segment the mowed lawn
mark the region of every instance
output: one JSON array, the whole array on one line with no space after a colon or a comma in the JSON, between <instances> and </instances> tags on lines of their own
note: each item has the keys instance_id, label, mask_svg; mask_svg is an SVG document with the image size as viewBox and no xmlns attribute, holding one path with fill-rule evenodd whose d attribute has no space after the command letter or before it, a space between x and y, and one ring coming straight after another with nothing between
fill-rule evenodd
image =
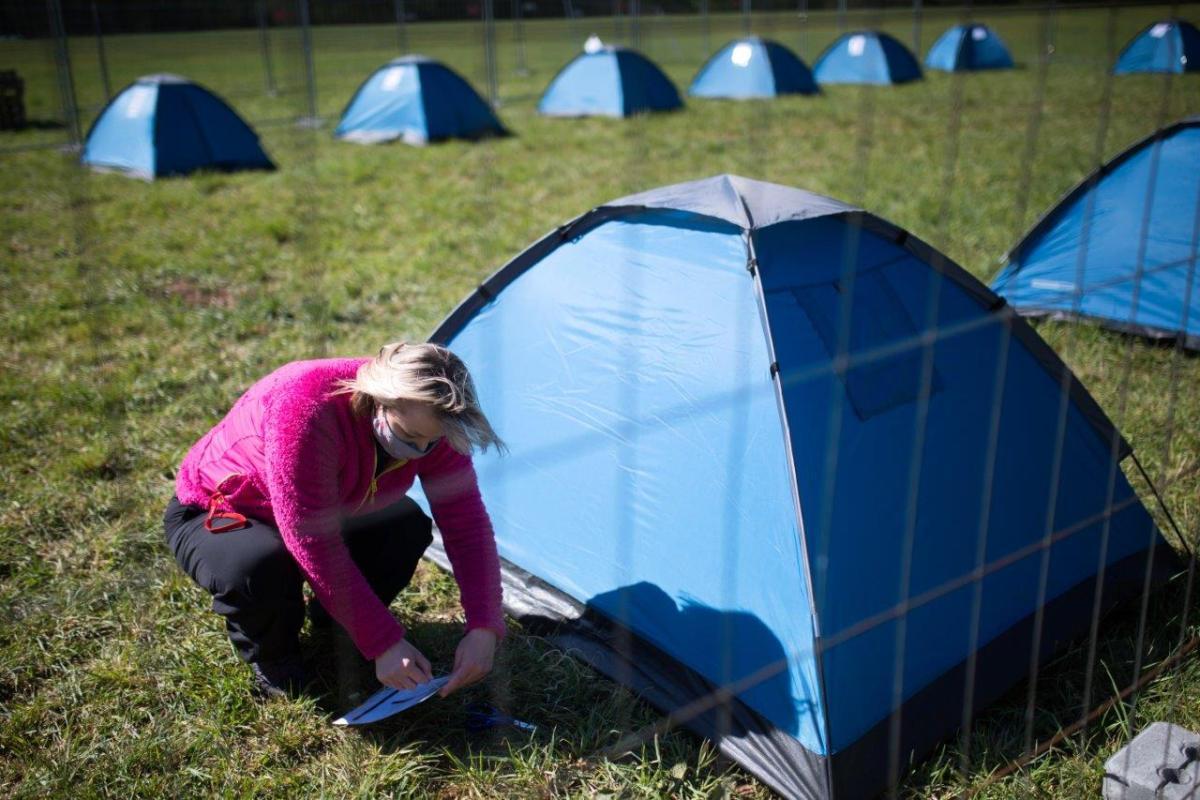
<instances>
[{"instance_id":1,"label":"mowed lawn","mask_svg":"<svg viewBox=\"0 0 1200 800\"><path fill-rule=\"evenodd\" d=\"M106 41L114 90L141 74L168 71L187 75L225 95L258 129L279 171L165 180L153 184L86 172L56 149L0 155L0 359L0 794L19 797L310 796L768 796L769 791L687 732L672 732L619 759L604 754L624 734L659 718L633 696L515 626L488 683L447 701L433 701L369 732L345 731L328 724L353 701L351 681L330 658L315 658L324 680L315 698L259 703L204 594L177 570L162 541L160 517L182 454L254 379L289 359L373 352L383 341L423 338L480 280L546 231L606 200L654 186L726 172L798 186L864 205L939 247L982 280L992 277L1003 253L1043 210L1098 163L1162 124L1200 111L1200 78L1106 77L1112 50L1169 8L1110 11L976 12L1009 42L1020 69L954 78L935 72L918 84L886 89L830 88L822 96L763 103L691 102L682 113L626 120L549 120L535 115L536 96L589 33L640 45L683 89L709 53L742 29L740 17L623 19L525 22L524 56L510 22L497 24L499 113L516 136L478 144L361 147L332 140L332 122L369 71L396 53L396 30L384 26L319 28L314 32L319 130L289 123L307 112L303 62L294 30L272 31L272 66L279 93L268 97L257 31L109 37ZM1135 607L1106 621L1092 663L1085 643L1044 669L1029 728L1024 685L979 717L969 736L947 745L907 775L904 795L939 799L982 784L1032 737L1041 742L1077 720L1089 675L1097 704L1198 631L1196 612L1182 626L1182 580L1151 601L1143 640ZM1068 361L1125 433L1163 491L1176 521L1194 539L1200 528L1200 360L1086 326L1043 323L1038 329ZM1127 726L1162 717L1200 730L1200 667L1190 659L1020 773L988 785L979 797L1098 797L1104 759L1127 739ZM429 565L393 607L437 666L448 668L460 625L454 582ZM0 149L63 141L51 46L45 42L5 42L0 67L23 72L34 131L0 135ZM442 58L485 92L488 84L479 25L410 24L410 49ZM755 15L753 31L783 40L811 63L838 31L834 15ZM486 698L539 726L535 734L465 732L463 700ZM70 42L85 127L104 101L92 39ZM850 25L886 28L911 43L911 14L853 15ZM920 55L961 13L949 10L923 19ZM1048 67L1038 57L1052 43Z\"/></svg>"}]
</instances>

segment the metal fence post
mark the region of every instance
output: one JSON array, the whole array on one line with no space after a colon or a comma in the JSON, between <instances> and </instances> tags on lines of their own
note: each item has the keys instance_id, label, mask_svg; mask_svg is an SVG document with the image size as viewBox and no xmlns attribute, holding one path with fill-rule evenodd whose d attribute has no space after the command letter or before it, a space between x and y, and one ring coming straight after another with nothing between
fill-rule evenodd
<instances>
[{"instance_id":1,"label":"metal fence post","mask_svg":"<svg viewBox=\"0 0 1200 800\"><path fill-rule=\"evenodd\" d=\"M277 92L271 57L270 41L267 23L267 15L266 0L258 0L256 7L260 49L263 63L266 93L273 97Z\"/></svg>"},{"instance_id":2,"label":"metal fence post","mask_svg":"<svg viewBox=\"0 0 1200 800\"><path fill-rule=\"evenodd\" d=\"M397 32L397 42L399 51L402 55L407 53L409 49L404 0L393 0L394 14L396 22Z\"/></svg>"},{"instance_id":3,"label":"metal fence post","mask_svg":"<svg viewBox=\"0 0 1200 800\"><path fill-rule=\"evenodd\" d=\"M106 101L111 100L111 87L107 62L106 53L97 3L93 0L91 4L92 19L96 41L99 67Z\"/></svg>"},{"instance_id":4,"label":"metal fence post","mask_svg":"<svg viewBox=\"0 0 1200 800\"><path fill-rule=\"evenodd\" d=\"M525 34L523 20L523 0L512 0L512 7L514 36L517 48L517 74L523 76L529 74L526 59Z\"/></svg>"},{"instance_id":5,"label":"metal fence post","mask_svg":"<svg viewBox=\"0 0 1200 800\"><path fill-rule=\"evenodd\" d=\"M487 75L488 97L490 104L495 108L499 103L496 56L495 49L494 0L483 0L483 36L485 67Z\"/></svg>"},{"instance_id":6,"label":"metal fence post","mask_svg":"<svg viewBox=\"0 0 1200 800\"><path fill-rule=\"evenodd\" d=\"M913 0L913 31L912 38L913 52L919 55L921 48L921 37L922 15L923 7L922 0Z\"/></svg>"},{"instance_id":7,"label":"metal fence post","mask_svg":"<svg viewBox=\"0 0 1200 800\"><path fill-rule=\"evenodd\" d=\"M69 139L69 146L77 149L81 141L81 129L68 45L60 0L47 0L47 8L51 32L55 42L56 68L63 113Z\"/></svg>"},{"instance_id":8,"label":"metal fence post","mask_svg":"<svg viewBox=\"0 0 1200 800\"><path fill-rule=\"evenodd\" d=\"M752 0L742 0L742 24L744 34L750 34L752 27Z\"/></svg>"},{"instance_id":9,"label":"metal fence post","mask_svg":"<svg viewBox=\"0 0 1200 800\"><path fill-rule=\"evenodd\" d=\"M307 106L308 116L300 121L303 126L316 127L320 122L317 111L317 105L315 67L313 59L311 25L309 0L298 0L299 19L301 28L301 40L306 71Z\"/></svg>"}]
</instances>

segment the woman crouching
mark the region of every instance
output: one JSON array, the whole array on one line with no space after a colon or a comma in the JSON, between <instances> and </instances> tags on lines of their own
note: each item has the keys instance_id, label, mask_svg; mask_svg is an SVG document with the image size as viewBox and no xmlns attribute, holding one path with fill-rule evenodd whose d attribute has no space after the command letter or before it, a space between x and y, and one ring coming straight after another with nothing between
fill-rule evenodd
<instances>
[{"instance_id":1,"label":"woman crouching","mask_svg":"<svg viewBox=\"0 0 1200 800\"><path fill-rule=\"evenodd\" d=\"M212 430L194 444L183 460L164 522L167 541L182 569L213 596L212 610L224 616L230 641L252 669L256 690L270 695L295 694L307 681L297 638L305 618L302 582L308 581L316 600L308 615L317 623L331 619L343 627L384 685L405 690L432 679L430 663L405 636L405 630L387 607L410 580L431 537L431 521L406 494L419 477L459 587L467 627L442 696L482 679L491 669L497 641L504 636L499 565L492 528L480 495L470 455L474 448L504 447L480 409L468 370L459 358L441 345L396 343L385 346L374 359L340 358L289 363L255 383Z\"/></svg>"}]
</instances>

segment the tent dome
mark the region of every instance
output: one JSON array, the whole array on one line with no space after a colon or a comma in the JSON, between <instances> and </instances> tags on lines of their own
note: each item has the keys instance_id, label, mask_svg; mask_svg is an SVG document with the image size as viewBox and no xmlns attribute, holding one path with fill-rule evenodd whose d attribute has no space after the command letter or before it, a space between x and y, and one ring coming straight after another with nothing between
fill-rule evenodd
<instances>
[{"instance_id":1,"label":"tent dome","mask_svg":"<svg viewBox=\"0 0 1200 800\"><path fill-rule=\"evenodd\" d=\"M1200 71L1200 29L1186 20L1172 19L1153 23L1144 29L1128 43L1119 56L1113 70L1115 74L1149 73L1180 73Z\"/></svg>"},{"instance_id":2,"label":"tent dome","mask_svg":"<svg viewBox=\"0 0 1200 800\"><path fill-rule=\"evenodd\" d=\"M1014 64L1008 48L998 35L987 26L979 23L970 23L950 28L937 39L926 56L925 67L949 72L1013 68Z\"/></svg>"},{"instance_id":3,"label":"tent dome","mask_svg":"<svg viewBox=\"0 0 1200 800\"><path fill-rule=\"evenodd\" d=\"M1006 267L993 281L993 288L1026 315L1091 318L1105 326L1158 339L1182 338L1184 346L1200 350L1200 278L1197 274L1196 220L1200 217L1200 117L1188 118L1139 141L1077 185L1042 218L1009 253Z\"/></svg>"},{"instance_id":4,"label":"tent dome","mask_svg":"<svg viewBox=\"0 0 1200 800\"><path fill-rule=\"evenodd\" d=\"M552 116L600 116L623 117L638 113L673 110L683 106L676 87L657 65L634 50L611 46L603 46L580 54L559 72L542 95L538 108L540 114Z\"/></svg>"},{"instance_id":5,"label":"tent dome","mask_svg":"<svg viewBox=\"0 0 1200 800\"><path fill-rule=\"evenodd\" d=\"M1140 594L1150 551L1165 545L1115 462L1129 450L1102 411L1032 328L971 275L903 230L846 203L797 189L725 175L645 192L604 204L545 236L487 280L432 335L469 363L484 407L511 452L474 458L503 562L506 609L522 618L563 621L554 638L661 707L674 711L721 685L737 696L688 723L787 797L868 797L885 787L892 710L900 710L901 764L929 750L960 723L964 701L982 707L1027 675L1035 618L1040 620L1046 658L1055 642L1089 627L1098 565L1105 564L1105 606L1127 585ZM963 677L970 663L983 664L966 699Z\"/></svg>"},{"instance_id":6,"label":"tent dome","mask_svg":"<svg viewBox=\"0 0 1200 800\"><path fill-rule=\"evenodd\" d=\"M442 63L422 56L407 56L392 60L372 73L356 92L344 111L334 132L335 137L348 141L367 144L399 139L409 144L420 144L448 138L479 138L490 135L505 135L506 131L489 106L467 81Z\"/></svg>"},{"instance_id":7,"label":"tent dome","mask_svg":"<svg viewBox=\"0 0 1200 800\"><path fill-rule=\"evenodd\" d=\"M819 90L808 67L788 48L777 42L754 37L731 41L715 54L701 69L693 80L688 93L696 97L741 99L752 98L768 98L786 94L817 94Z\"/></svg>"},{"instance_id":8,"label":"tent dome","mask_svg":"<svg viewBox=\"0 0 1200 800\"><path fill-rule=\"evenodd\" d=\"M163 73L141 77L118 93L100 113L87 135L80 162L97 169L117 171L147 180L170 175L180 175L203 169L228 171L246 169L275 169L261 146L257 135L220 97L181 76Z\"/></svg>"},{"instance_id":9,"label":"tent dome","mask_svg":"<svg viewBox=\"0 0 1200 800\"><path fill-rule=\"evenodd\" d=\"M850 83L855 84L897 84L922 79L922 73L915 57L903 44L888 34L876 31L858 31L843 35L825 50L815 64L813 72L818 84Z\"/></svg>"}]
</instances>

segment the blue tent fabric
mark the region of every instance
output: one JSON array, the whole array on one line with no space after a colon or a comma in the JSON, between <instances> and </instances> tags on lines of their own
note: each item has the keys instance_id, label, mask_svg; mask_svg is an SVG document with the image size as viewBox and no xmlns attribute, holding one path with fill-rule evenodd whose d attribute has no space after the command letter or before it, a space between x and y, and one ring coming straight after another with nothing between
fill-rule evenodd
<instances>
[{"instance_id":1,"label":"blue tent fabric","mask_svg":"<svg viewBox=\"0 0 1200 800\"><path fill-rule=\"evenodd\" d=\"M892 224L829 197L732 176L719 176L618 199L548 234L486 281L433 334L470 364L483 406L511 449L507 457L483 453L474 460L504 566L506 608L525 620L547 623L559 642L669 711L721 687L734 695L688 723L786 797L867 797L885 787L891 712L899 707L903 763L926 752L961 722L966 664L980 664L970 702L981 708L1026 675L1037 618L1045 656L1090 624L1097 569L1104 563L1103 609L1129 585L1140 591L1148 562L1170 552L1115 462L1130 452L1116 429L1062 362L1012 309L951 261Z\"/></svg>"},{"instance_id":2,"label":"blue tent fabric","mask_svg":"<svg viewBox=\"0 0 1200 800\"><path fill-rule=\"evenodd\" d=\"M843 35L827 48L814 65L813 74L818 84L870 84L883 85L898 84L921 79L922 73L916 58L903 44L888 34L876 31L857 31Z\"/></svg>"},{"instance_id":3,"label":"blue tent fabric","mask_svg":"<svg viewBox=\"0 0 1200 800\"><path fill-rule=\"evenodd\" d=\"M1185 20L1171 19L1154 23L1143 30L1128 43L1119 56L1113 70L1114 74L1155 73L1180 73L1200 71L1200 29Z\"/></svg>"},{"instance_id":4,"label":"blue tent fabric","mask_svg":"<svg viewBox=\"0 0 1200 800\"><path fill-rule=\"evenodd\" d=\"M487 103L461 76L440 62L421 56L406 56L392 60L375 71L358 89L344 111L334 132L335 137L348 141L367 144L397 140L416 145L451 138L476 139L491 135L502 136L506 131Z\"/></svg>"},{"instance_id":5,"label":"blue tent fabric","mask_svg":"<svg viewBox=\"0 0 1200 800\"><path fill-rule=\"evenodd\" d=\"M1177 340L1188 349L1200 349L1200 281L1197 272L1200 224L1200 117L1193 116L1142 139L1076 186L1032 228L1008 254L1007 263L992 286L1024 315L1093 319L1101 325L1161 340Z\"/></svg>"},{"instance_id":6,"label":"blue tent fabric","mask_svg":"<svg viewBox=\"0 0 1200 800\"><path fill-rule=\"evenodd\" d=\"M186 174L202 169L229 171L245 169L275 169L273 164L262 149L257 134L221 99L206 89L184 78L166 73L141 77L117 94L100 113L87 134L80 162L98 170L111 170L148 180L165 176Z\"/></svg>"},{"instance_id":7,"label":"blue tent fabric","mask_svg":"<svg viewBox=\"0 0 1200 800\"><path fill-rule=\"evenodd\" d=\"M788 48L777 42L756 37L749 37L730 42L718 51L701 69L693 80L688 93L696 97L737 99L768 98L786 94L818 94L819 90L808 67Z\"/></svg>"},{"instance_id":8,"label":"blue tent fabric","mask_svg":"<svg viewBox=\"0 0 1200 800\"><path fill-rule=\"evenodd\" d=\"M599 116L622 117L648 112L673 110L683 106L676 87L657 65L636 51L608 45L595 51L582 53L566 65L553 79L541 97L538 107L539 113L550 116Z\"/></svg>"},{"instance_id":9,"label":"blue tent fabric","mask_svg":"<svg viewBox=\"0 0 1200 800\"><path fill-rule=\"evenodd\" d=\"M999 36L987 26L979 23L969 23L950 28L937 39L928 52L925 61L926 67L943 71L968 71L1012 68L1014 63L1008 48Z\"/></svg>"}]
</instances>

